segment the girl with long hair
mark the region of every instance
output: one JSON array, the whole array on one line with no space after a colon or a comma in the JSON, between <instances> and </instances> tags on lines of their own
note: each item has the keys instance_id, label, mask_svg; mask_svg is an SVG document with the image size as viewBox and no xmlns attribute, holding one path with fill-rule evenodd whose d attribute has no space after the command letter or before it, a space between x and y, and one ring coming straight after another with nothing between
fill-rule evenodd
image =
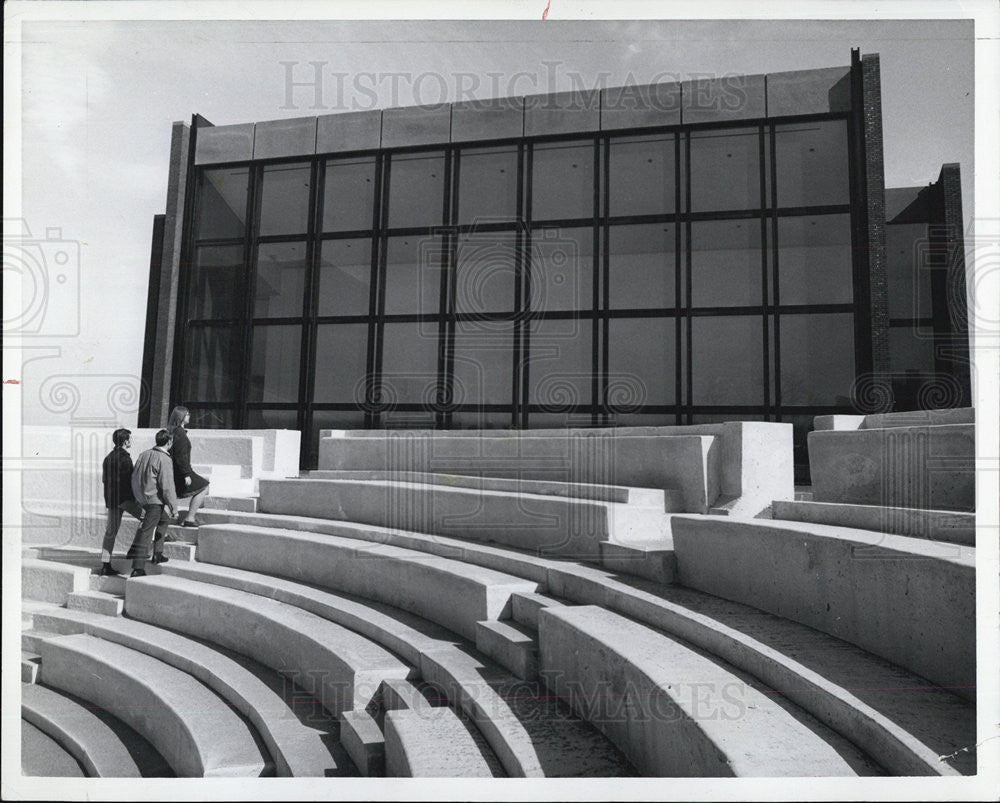
<instances>
[{"instance_id":1,"label":"girl with long hair","mask_svg":"<svg viewBox=\"0 0 1000 803\"><path fill-rule=\"evenodd\" d=\"M170 451L173 462L174 479L178 498L190 498L191 502L184 520L180 523L182 527L199 527L196 515L209 491L209 481L192 470L191 462L191 444L187 434L186 427L190 420L189 410L182 406L177 406L171 411L167 428L174 440Z\"/></svg>"}]
</instances>

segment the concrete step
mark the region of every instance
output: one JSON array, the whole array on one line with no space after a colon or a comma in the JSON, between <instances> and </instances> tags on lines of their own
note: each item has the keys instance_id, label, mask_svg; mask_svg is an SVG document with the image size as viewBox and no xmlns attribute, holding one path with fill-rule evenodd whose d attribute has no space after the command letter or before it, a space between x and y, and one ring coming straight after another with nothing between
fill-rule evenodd
<instances>
[{"instance_id":1,"label":"concrete step","mask_svg":"<svg viewBox=\"0 0 1000 803\"><path fill-rule=\"evenodd\" d=\"M84 770L68 751L34 725L22 719L20 723L21 729L21 773L27 777L74 778L86 778Z\"/></svg>"},{"instance_id":2,"label":"concrete step","mask_svg":"<svg viewBox=\"0 0 1000 803\"><path fill-rule=\"evenodd\" d=\"M569 604L596 604L682 638L761 680L855 743L891 772L901 775L955 775L976 773L975 757L964 749L976 741L975 706L917 676L843 641L793 621L691 589L660 584L612 573L606 569L524 554L514 550L449 538L321 519L260 514L220 513L214 520L269 524L401 547L495 569L534 581L548 595ZM859 684L857 678L880 678L885 682Z\"/></svg>"},{"instance_id":3,"label":"concrete step","mask_svg":"<svg viewBox=\"0 0 1000 803\"><path fill-rule=\"evenodd\" d=\"M591 727L570 714L568 709L537 682L525 683L480 656L458 636L405 610L273 576L221 566L198 563L165 563L164 575L199 579L243 590L299 607L356 631L384 646L420 668L420 677L435 690L434 698L445 700L471 718L506 771L511 777L610 776L633 774L623 756ZM358 728L363 728L367 712L353 712L359 717ZM349 751L351 737L344 734L345 746Z\"/></svg>"},{"instance_id":4,"label":"concrete step","mask_svg":"<svg viewBox=\"0 0 1000 803\"><path fill-rule=\"evenodd\" d=\"M493 774L488 763L465 727L454 712L447 707L429 708L419 710L399 709L387 712L385 720L385 763L387 777L426 778L458 777L469 778L492 778Z\"/></svg>"},{"instance_id":5,"label":"concrete step","mask_svg":"<svg viewBox=\"0 0 1000 803\"><path fill-rule=\"evenodd\" d=\"M47 612L62 607L57 604L38 601L34 600L21 599L21 623L22 631L33 628L34 614L41 612Z\"/></svg>"},{"instance_id":6,"label":"concrete step","mask_svg":"<svg viewBox=\"0 0 1000 803\"><path fill-rule=\"evenodd\" d=\"M683 512L682 499L678 491L653 488L638 488L623 486L567 482L533 479L408 471L397 472L374 470L359 471L343 470L314 470L303 474L302 479L321 479L404 482L460 488L563 497L589 501L622 503L661 509L665 512Z\"/></svg>"},{"instance_id":7,"label":"concrete step","mask_svg":"<svg viewBox=\"0 0 1000 803\"><path fill-rule=\"evenodd\" d=\"M135 731L105 712L71 696L40 685L22 686L21 717L55 740L75 758L85 770L88 777L123 778L152 777L170 777L173 773L162 757Z\"/></svg>"},{"instance_id":8,"label":"concrete step","mask_svg":"<svg viewBox=\"0 0 1000 803\"><path fill-rule=\"evenodd\" d=\"M21 657L21 680L22 684L33 684L37 683L40 670L41 657L36 653L27 651L22 648Z\"/></svg>"},{"instance_id":9,"label":"concrete step","mask_svg":"<svg viewBox=\"0 0 1000 803\"><path fill-rule=\"evenodd\" d=\"M513 621L483 621L476 624L476 646L479 651L523 680L535 680L538 675L538 644L534 633Z\"/></svg>"},{"instance_id":10,"label":"concrete step","mask_svg":"<svg viewBox=\"0 0 1000 803\"><path fill-rule=\"evenodd\" d=\"M607 541L601 542L601 562L604 567L619 572L644 578L661 583L674 583L676 575L676 560L672 540L659 540L624 544Z\"/></svg>"},{"instance_id":11,"label":"concrete step","mask_svg":"<svg viewBox=\"0 0 1000 803\"><path fill-rule=\"evenodd\" d=\"M247 512L256 512L258 499L256 496L242 497L225 497L211 494L205 497L203 504L202 509L212 509L235 510ZM188 507L184 505L185 510Z\"/></svg>"},{"instance_id":12,"label":"concrete step","mask_svg":"<svg viewBox=\"0 0 1000 803\"><path fill-rule=\"evenodd\" d=\"M261 481L260 509L270 513L301 515L356 522L497 543L543 554L599 561L601 540L630 541L669 535L669 516L658 507L643 507L611 502L594 502L566 497L380 480L297 479Z\"/></svg>"},{"instance_id":13,"label":"concrete step","mask_svg":"<svg viewBox=\"0 0 1000 803\"><path fill-rule=\"evenodd\" d=\"M193 561L195 558L197 547L195 543L175 541L177 542L168 542L164 544L164 556L171 560Z\"/></svg>"},{"instance_id":14,"label":"concrete step","mask_svg":"<svg viewBox=\"0 0 1000 803\"><path fill-rule=\"evenodd\" d=\"M282 671L301 684L315 682L315 688L310 689L325 708L335 717L345 710L364 708L376 693L382 680L389 677L405 678L415 673L414 669L378 645L359 635L305 610L239 590L177 577L161 575L129 581L126 591L126 611L129 617L209 641L246 655L277 671Z\"/></svg>"},{"instance_id":15,"label":"concrete step","mask_svg":"<svg viewBox=\"0 0 1000 803\"><path fill-rule=\"evenodd\" d=\"M109 616L120 616L124 608L124 596L120 594L115 594L99 591L89 590L74 592L67 597L66 607L69 609L82 610Z\"/></svg>"},{"instance_id":16,"label":"concrete step","mask_svg":"<svg viewBox=\"0 0 1000 803\"><path fill-rule=\"evenodd\" d=\"M960 424L975 424L975 410L971 407L934 410L928 410L862 415L828 415L815 417L813 426L817 430L834 430L877 429L918 426Z\"/></svg>"},{"instance_id":17,"label":"concrete step","mask_svg":"<svg viewBox=\"0 0 1000 803\"><path fill-rule=\"evenodd\" d=\"M874 776L885 772L844 738L795 707L775 699L764 685L675 639L595 605L544 609L540 614L541 667L556 693L567 697L576 714L594 724L630 758L642 775L662 777L715 777Z\"/></svg>"},{"instance_id":18,"label":"concrete step","mask_svg":"<svg viewBox=\"0 0 1000 803\"><path fill-rule=\"evenodd\" d=\"M862 530L807 523L756 520L746 521L679 516L675 521L674 543L680 584L805 624L846 641L970 699L975 699L976 670L974 549Z\"/></svg>"},{"instance_id":19,"label":"concrete step","mask_svg":"<svg viewBox=\"0 0 1000 803\"><path fill-rule=\"evenodd\" d=\"M958 544L971 547L975 547L975 514L952 511L926 510L915 508L891 507L798 500L793 502L785 501L775 501L772 507L773 519L805 522L853 528Z\"/></svg>"},{"instance_id":20,"label":"concrete step","mask_svg":"<svg viewBox=\"0 0 1000 803\"><path fill-rule=\"evenodd\" d=\"M477 621L502 618L507 612L510 594L516 591L535 591L537 587L531 582L494 571L387 545L362 544L355 540L288 530L232 524L202 526L199 536L198 561L278 575L327 587L404 608L453 630L471 641L475 641Z\"/></svg>"},{"instance_id":21,"label":"concrete step","mask_svg":"<svg viewBox=\"0 0 1000 803\"><path fill-rule=\"evenodd\" d=\"M311 692L278 675L243 655L138 621L125 618L112 620L84 612L60 610L47 615L41 620L51 629L46 635L85 633L144 653L191 675L211 689L248 720L260 735L274 761L276 774L283 777L323 777L355 774L353 766L337 742L337 723L315 701Z\"/></svg>"},{"instance_id":22,"label":"concrete step","mask_svg":"<svg viewBox=\"0 0 1000 803\"><path fill-rule=\"evenodd\" d=\"M538 611L543 608L553 606L561 606L566 604L552 597L537 593L517 593L512 596L512 608L511 617L515 622L537 632L538 622Z\"/></svg>"},{"instance_id":23,"label":"concrete step","mask_svg":"<svg viewBox=\"0 0 1000 803\"><path fill-rule=\"evenodd\" d=\"M385 773L385 740L381 730L373 717L364 710L351 710L342 712L339 718L340 737L341 743L360 774L366 777L383 777Z\"/></svg>"},{"instance_id":24,"label":"concrete step","mask_svg":"<svg viewBox=\"0 0 1000 803\"><path fill-rule=\"evenodd\" d=\"M21 560L21 596L28 599L59 604L65 604L67 597L73 592L87 590L89 583L89 569L82 567L34 558L29 558Z\"/></svg>"},{"instance_id":25,"label":"concrete step","mask_svg":"<svg viewBox=\"0 0 1000 803\"><path fill-rule=\"evenodd\" d=\"M924 425L874 429L813 431L808 434L808 451L814 501L970 512L975 511L975 429L973 424Z\"/></svg>"},{"instance_id":26,"label":"concrete step","mask_svg":"<svg viewBox=\"0 0 1000 803\"><path fill-rule=\"evenodd\" d=\"M42 644L43 680L47 686L75 695L92 705L101 707L130 726L150 742L180 777L257 777L273 773L273 767L251 729L224 701L193 677L161 661L129 648L84 634L76 634L47 640Z\"/></svg>"}]
</instances>

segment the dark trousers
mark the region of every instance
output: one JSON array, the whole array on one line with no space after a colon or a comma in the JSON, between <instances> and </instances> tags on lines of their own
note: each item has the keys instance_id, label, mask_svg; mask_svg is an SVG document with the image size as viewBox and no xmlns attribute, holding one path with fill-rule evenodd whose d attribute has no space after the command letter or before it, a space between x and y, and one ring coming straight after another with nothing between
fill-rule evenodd
<instances>
[{"instance_id":1,"label":"dark trousers","mask_svg":"<svg viewBox=\"0 0 1000 803\"><path fill-rule=\"evenodd\" d=\"M169 520L163 513L164 506L160 504L148 504L143 506L144 516L127 556L133 560L133 569L144 568L146 561L149 557L150 543L152 539L154 555L161 553L169 524ZM155 530L155 540L153 537Z\"/></svg>"},{"instance_id":2,"label":"dark trousers","mask_svg":"<svg viewBox=\"0 0 1000 803\"><path fill-rule=\"evenodd\" d=\"M127 512L137 519L141 519L143 515L143 508L135 500L128 500L117 506L107 509L107 522L102 544L102 562L109 562L112 556L117 535L124 513Z\"/></svg>"}]
</instances>

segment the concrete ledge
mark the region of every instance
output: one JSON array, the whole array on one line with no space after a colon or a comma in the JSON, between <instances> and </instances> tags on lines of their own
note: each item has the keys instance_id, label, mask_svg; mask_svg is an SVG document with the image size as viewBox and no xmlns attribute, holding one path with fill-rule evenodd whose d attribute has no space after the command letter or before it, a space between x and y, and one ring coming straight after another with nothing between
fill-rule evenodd
<instances>
[{"instance_id":1,"label":"concrete ledge","mask_svg":"<svg viewBox=\"0 0 1000 803\"><path fill-rule=\"evenodd\" d=\"M353 540L324 535L239 525L207 525L200 528L198 556L200 561L282 576L342 591L405 609L446 627L474 641L476 621L501 618L508 611L511 592L538 590L535 583L490 570L387 545L363 544Z\"/></svg>"},{"instance_id":2,"label":"concrete ledge","mask_svg":"<svg viewBox=\"0 0 1000 803\"><path fill-rule=\"evenodd\" d=\"M149 774L150 764L163 765L163 761L143 739L121 723L112 728L106 713L103 717L96 711L65 695L43 686L34 685L30 687L22 686L21 716L59 743L80 763L89 777L122 778L136 778ZM124 742L121 732L124 728L129 732Z\"/></svg>"},{"instance_id":3,"label":"concrete ledge","mask_svg":"<svg viewBox=\"0 0 1000 803\"><path fill-rule=\"evenodd\" d=\"M476 646L478 650L523 680L534 680L538 674L538 645L535 636L525 628L511 621L486 621L477 623Z\"/></svg>"},{"instance_id":4,"label":"concrete ledge","mask_svg":"<svg viewBox=\"0 0 1000 803\"><path fill-rule=\"evenodd\" d=\"M82 612L61 610L40 616L40 623L51 630L44 635L49 639L58 634L85 633L149 655L193 676L210 688L248 719L258 731L275 763L276 774L283 777L322 777L344 774L349 768L329 745L332 721L319 714L314 707L292 706L285 698L284 687L277 687L247 666L246 659L233 656L188 637L142 622L125 618L113 620Z\"/></svg>"},{"instance_id":5,"label":"concrete ledge","mask_svg":"<svg viewBox=\"0 0 1000 803\"><path fill-rule=\"evenodd\" d=\"M385 775L385 743L383 735L374 719L363 710L344 711L339 718L341 743L362 776L371 777L381 777Z\"/></svg>"},{"instance_id":6,"label":"concrete ledge","mask_svg":"<svg viewBox=\"0 0 1000 803\"><path fill-rule=\"evenodd\" d=\"M950 511L940 511L911 508L804 501L775 501L772 511L773 519L806 522L854 528L951 543L971 547L975 546L975 514Z\"/></svg>"},{"instance_id":7,"label":"concrete ledge","mask_svg":"<svg viewBox=\"0 0 1000 803\"><path fill-rule=\"evenodd\" d=\"M197 132L195 162L197 166L237 161L246 161L252 158L254 135L254 123L246 123L233 125L198 127Z\"/></svg>"},{"instance_id":8,"label":"concrete ledge","mask_svg":"<svg viewBox=\"0 0 1000 803\"><path fill-rule=\"evenodd\" d=\"M851 744L800 711L776 701L745 676L736 674L681 642L611 612L592 606L544 609L539 616L542 671L555 692L566 697L578 715L592 722L630 758L642 774L663 777L756 777L881 775L882 771Z\"/></svg>"},{"instance_id":9,"label":"concrete ledge","mask_svg":"<svg viewBox=\"0 0 1000 803\"><path fill-rule=\"evenodd\" d=\"M402 710L389 710L384 721L386 777L494 777L489 765L465 727L453 711L445 707Z\"/></svg>"},{"instance_id":10,"label":"concrete ledge","mask_svg":"<svg viewBox=\"0 0 1000 803\"><path fill-rule=\"evenodd\" d=\"M28 558L21 561L21 594L23 598L64 605L70 594L89 589L90 568L33 558Z\"/></svg>"},{"instance_id":11,"label":"concrete ledge","mask_svg":"<svg viewBox=\"0 0 1000 803\"><path fill-rule=\"evenodd\" d=\"M74 592L67 597L66 607L70 609L81 610L114 617L122 614L124 607L124 597L97 591L88 590Z\"/></svg>"},{"instance_id":12,"label":"concrete ledge","mask_svg":"<svg viewBox=\"0 0 1000 803\"><path fill-rule=\"evenodd\" d=\"M975 510L975 441L974 424L896 427L885 429L846 431L815 431L808 434L808 448L814 501L944 510L971 511Z\"/></svg>"},{"instance_id":13,"label":"concrete ledge","mask_svg":"<svg viewBox=\"0 0 1000 803\"><path fill-rule=\"evenodd\" d=\"M601 543L601 564L606 568L619 572L645 578L658 583L674 583L677 567L672 541L661 540L657 541L624 544L607 541Z\"/></svg>"},{"instance_id":14,"label":"concrete ledge","mask_svg":"<svg viewBox=\"0 0 1000 803\"><path fill-rule=\"evenodd\" d=\"M249 728L223 701L192 677L160 661L122 646L81 634L47 640L41 647L45 683L103 708L130 726L149 741L180 777L257 777L267 774L271 768Z\"/></svg>"},{"instance_id":15,"label":"concrete ledge","mask_svg":"<svg viewBox=\"0 0 1000 803\"><path fill-rule=\"evenodd\" d=\"M765 75L732 75L719 78L703 79L681 82L681 117L684 124L763 118L766 114Z\"/></svg>"},{"instance_id":16,"label":"concrete ledge","mask_svg":"<svg viewBox=\"0 0 1000 803\"><path fill-rule=\"evenodd\" d=\"M22 684L37 684L40 671L40 655L22 650L21 657L21 680Z\"/></svg>"},{"instance_id":17,"label":"concrete ledge","mask_svg":"<svg viewBox=\"0 0 1000 803\"><path fill-rule=\"evenodd\" d=\"M333 716L354 708L364 708L375 694L384 677L408 677L414 670L374 643L342 627L301 609L241 591L169 576L160 576L131 580L126 587L126 612L131 618L205 639L248 656L277 671L283 672L301 685L316 684L310 690Z\"/></svg>"},{"instance_id":18,"label":"concrete ledge","mask_svg":"<svg viewBox=\"0 0 1000 803\"><path fill-rule=\"evenodd\" d=\"M532 593L517 593L512 596L512 619L518 623L534 630L538 629L538 611L547 607L562 607L565 603L542 594Z\"/></svg>"},{"instance_id":19,"label":"concrete ledge","mask_svg":"<svg viewBox=\"0 0 1000 803\"><path fill-rule=\"evenodd\" d=\"M673 532L680 584L794 620L848 641L972 700L975 688L975 561L959 547L871 532L804 523L728 520L712 518L676 517Z\"/></svg>"},{"instance_id":20,"label":"concrete ledge","mask_svg":"<svg viewBox=\"0 0 1000 803\"><path fill-rule=\"evenodd\" d=\"M963 424L975 424L975 408L958 408L863 415L828 415L814 417L814 427L815 431L873 429L919 426Z\"/></svg>"},{"instance_id":21,"label":"concrete ledge","mask_svg":"<svg viewBox=\"0 0 1000 803\"><path fill-rule=\"evenodd\" d=\"M68 751L50 737L29 722L21 718L20 723L21 751L21 774L27 777L70 778L86 778L84 770Z\"/></svg>"}]
</instances>

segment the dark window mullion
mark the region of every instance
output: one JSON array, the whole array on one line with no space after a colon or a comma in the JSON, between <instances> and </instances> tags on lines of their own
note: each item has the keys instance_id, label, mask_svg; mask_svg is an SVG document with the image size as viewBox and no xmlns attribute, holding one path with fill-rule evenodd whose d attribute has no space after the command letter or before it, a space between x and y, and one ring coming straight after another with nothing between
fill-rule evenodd
<instances>
[{"instance_id":1,"label":"dark window mullion","mask_svg":"<svg viewBox=\"0 0 1000 803\"><path fill-rule=\"evenodd\" d=\"M443 192L443 217L446 228L440 243L441 275L439 289L438 353L435 396L436 400L435 427L444 430L450 422L450 413L444 408L451 400L451 385L453 366L454 324L448 319L454 310L453 288L455 283L457 238L448 227L454 223L457 215L460 156L456 149L448 148L445 152L445 170Z\"/></svg>"},{"instance_id":2,"label":"dark window mullion","mask_svg":"<svg viewBox=\"0 0 1000 803\"><path fill-rule=\"evenodd\" d=\"M246 405L248 399L250 383L250 373L252 364L253 334L252 321L254 306L257 255L256 235L259 228L258 221L261 205L260 200L262 193L263 169L260 165L250 168L248 179L247 219L244 247L245 280L243 284L243 321L237 341L238 352L241 357L241 367L237 382L235 421L236 428L245 428L247 424Z\"/></svg>"},{"instance_id":3,"label":"dark window mullion","mask_svg":"<svg viewBox=\"0 0 1000 803\"><path fill-rule=\"evenodd\" d=\"M382 421L380 407L382 400L381 375L382 369L382 351L384 335L384 321L387 243L389 237L386 233L385 224L388 218L389 204L389 192L391 177L391 155L386 155L383 162L381 209L379 220L380 227L377 280L377 298L374 317L370 326L369 340L372 354L371 371L373 395L371 401L373 402L372 425L377 427Z\"/></svg>"},{"instance_id":4,"label":"dark window mullion","mask_svg":"<svg viewBox=\"0 0 1000 803\"><path fill-rule=\"evenodd\" d=\"M762 316L763 334L763 368L764 404L766 411L765 420L770 420L771 416L770 335L767 308L769 297L768 266L767 209L767 191L765 147L767 127L762 124L758 130L758 153L761 211L760 221L761 233L761 289L764 312Z\"/></svg>"},{"instance_id":5,"label":"dark window mullion","mask_svg":"<svg viewBox=\"0 0 1000 803\"><path fill-rule=\"evenodd\" d=\"M592 234L592 261L591 270L593 322L591 328L591 343L592 347L591 392L590 404L592 408L591 426L596 426L598 422L599 381L601 368L600 357L601 350L600 323L599 317L601 306L601 259L600 225L602 212L601 207L602 164L601 141L600 137L595 137L593 144L593 217L591 224Z\"/></svg>"},{"instance_id":6,"label":"dark window mullion","mask_svg":"<svg viewBox=\"0 0 1000 803\"><path fill-rule=\"evenodd\" d=\"M315 365L317 328L316 319L318 308L319 268L322 245L316 234L321 230L320 218L325 192L325 166L321 160L314 159L312 164L309 223L309 234L306 247L306 272L303 304L304 316L302 324L302 343L300 351L299 424L302 442L300 452L302 468L306 468L312 452L313 431L311 403L314 391L314 371L310 368Z\"/></svg>"},{"instance_id":7,"label":"dark window mullion","mask_svg":"<svg viewBox=\"0 0 1000 803\"><path fill-rule=\"evenodd\" d=\"M525 194L524 208L525 230L525 268L523 272L524 286L521 351L519 369L521 374L520 427L526 429L528 425L528 409L530 370L530 324L532 319L531 298L532 261L531 256L532 239L531 232L532 223L533 147L529 144L526 149L526 161L523 186Z\"/></svg>"},{"instance_id":8,"label":"dark window mullion","mask_svg":"<svg viewBox=\"0 0 1000 803\"><path fill-rule=\"evenodd\" d=\"M602 205L603 235L601 283L601 302L600 309L603 313L600 321L601 331L601 353L600 390L595 402L600 412L602 425L608 425L609 346L610 332L610 324L607 317L607 313L610 307L610 178L610 137L605 137L603 143L604 158L602 175L603 189ZM599 325L595 320L595 326Z\"/></svg>"},{"instance_id":9,"label":"dark window mullion","mask_svg":"<svg viewBox=\"0 0 1000 803\"><path fill-rule=\"evenodd\" d=\"M692 234L691 207L691 153L690 132L686 132L685 139L684 157L685 161L684 172L684 206L687 217L685 223L685 308L687 313L686 318L686 400L685 423L691 424L693 400L693 346L692 342L693 328L693 319L691 314L692 304L692 247L691 238Z\"/></svg>"},{"instance_id":10,"label":"dark window mullion","mask_svg":"<svg viewBox=\"0 0 1000 803\"><path fill-rule=\"evenodd\" d=\"M773 316L774 370L774 390L773 407L781 409L781 353L780 330L780 281L778 225L778 199L775 126L771 125L769 129L771 200L771 236Z\"/></svg>"}]
</instances>

